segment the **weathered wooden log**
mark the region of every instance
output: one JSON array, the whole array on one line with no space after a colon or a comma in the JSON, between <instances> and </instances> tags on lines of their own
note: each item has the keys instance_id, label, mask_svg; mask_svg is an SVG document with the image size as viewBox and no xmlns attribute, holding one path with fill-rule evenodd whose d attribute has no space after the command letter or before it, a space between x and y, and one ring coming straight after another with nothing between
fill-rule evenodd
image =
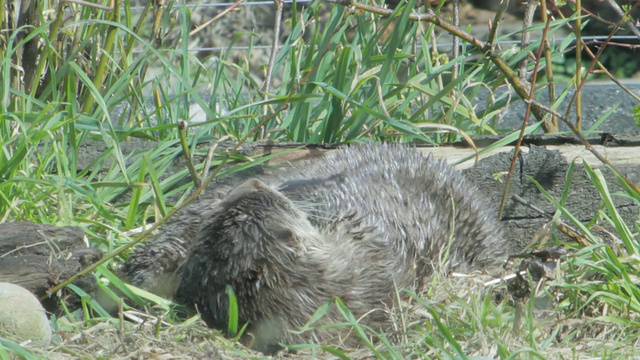
<instances>
[{"instance_id":1,"label":"weathered wooden log","mask_svg":"<svg viewBox=\"0 0 640 360\"><path fill-rule=\"evenodd\" d=\"M99 259L103 255L99 249L89 247L86 241L84 232L80 228L68 226L63 227L25 222L16 222L0 224L0 282L6 282L19 285L29 290L41 299L46 310L52 312L58 312L58 299L63 296L66 302L73 308L78 302L78 298L66 290L59 294L49 294L48 290ZM93 291L96 285L92 275L79 279L75 284L89 292Z\"/></svg>"}]
</instances>

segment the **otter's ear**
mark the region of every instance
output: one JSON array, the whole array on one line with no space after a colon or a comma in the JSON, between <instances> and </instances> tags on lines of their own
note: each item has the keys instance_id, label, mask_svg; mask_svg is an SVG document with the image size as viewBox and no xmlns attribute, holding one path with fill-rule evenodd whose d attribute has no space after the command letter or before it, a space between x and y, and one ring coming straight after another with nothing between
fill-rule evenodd
<instances>
[{"instance_id":1,"label":"otter's ear","mask_svg":"<svg viewBox=\"0 0 640 360\"><path fill-rule=\"evenodd\" d=\"M260 180L255 178L253 178L248 180L236 187L228 193L227 200L229 202L233 202L256 191L267 190L271 188Z\"/></svg>"},{"instance_id":2,"label":"otter's ear","mask_svg":"<svg viewBox=\"0 0 640 360\"><path fill-rule=\"evenodd\" d=\"M288 243L293 242L294 237L293 233L291 229L277 222L271 222L267 225L269 232L273 235L276 240L281 241Z\"/></svg>"}]
</instances>

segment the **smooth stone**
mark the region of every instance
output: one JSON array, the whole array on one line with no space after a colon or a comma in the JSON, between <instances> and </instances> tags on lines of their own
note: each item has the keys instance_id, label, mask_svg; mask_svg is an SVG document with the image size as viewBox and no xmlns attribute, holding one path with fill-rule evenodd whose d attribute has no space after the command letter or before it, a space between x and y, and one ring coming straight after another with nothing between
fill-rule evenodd
<instances>
[{"instance_id":1,"label":"smooth stone","mask_svg":"<svg viewBox=\"0 0 640 360\"><path fill-rule=\"evenodd\" d=\"M51 325L44 309L40 302L33 293L18 285L9 283L0 283L0 336L22 343L29 342L35 346L42 347L46 347L50 344L52 335Z\"/></svg>"}]
</instances>

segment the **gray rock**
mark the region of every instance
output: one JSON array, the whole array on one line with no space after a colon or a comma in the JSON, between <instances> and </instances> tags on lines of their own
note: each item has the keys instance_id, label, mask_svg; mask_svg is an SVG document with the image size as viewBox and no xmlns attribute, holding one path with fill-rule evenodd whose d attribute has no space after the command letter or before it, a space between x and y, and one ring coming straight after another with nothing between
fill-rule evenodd
<instances>
[{"instance_id":1,"label":"gray rock","mask_svg":"<svg viewBox=\"0 0 640 360\"><path fill-rule=\"evenodd\" d=\"M31 341L31 344L41 347L46 347L51 343L52 332L49 321L47 317L44 309L39 301L31 292L20 286L9 283L0 283L0 336L6 337L19 342Z\"/></svg>"}]
</instances>

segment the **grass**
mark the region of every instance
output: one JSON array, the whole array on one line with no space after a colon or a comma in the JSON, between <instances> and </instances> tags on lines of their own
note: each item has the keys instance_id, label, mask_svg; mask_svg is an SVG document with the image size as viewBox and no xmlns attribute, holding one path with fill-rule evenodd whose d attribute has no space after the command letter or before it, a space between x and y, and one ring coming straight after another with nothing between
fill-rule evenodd
<instances>
[{"instance_id":1,"label":"grass","mask_svg":"<svg viewBox=\"0 0 640 360\"><path fill-rule=\"evenodd\" d=\"M477 107L475 99L481 90L495 95L507 84L518 88L518 83L500 64L515 70L522 59L541 48L541 40L534 41L523 50L514 48L484 53L467 37L457 56L441 53L432 46L438 34L435 23L412 21L414 0L383 17L373 11L316 3L290 8L289 33L274 59L272 91L266 92L251 63L234 57L232 49L201 59L189 52L190 8L171 2L166 9L149 7L141 14L132 13L129 1L115 1L113 11L66 2L72 11L45 7L33 11L50 14L40 25L26 25L14 32L0 32L0 220L81 226L92 245L112 254L133 240L127 231L169 215L174 205L184 203L196 183L205 182L208 177L229 174L265 160L236 154L226 141L234 144L256 140L326 144L377 141L442 143L456 141L471 135L500 134L513 141L522 134L495 127L502 109L513 99L498 94ZM361 327L342 306L345 324L370 344L363 349L347 351L324 345L305 344L291 347L306 357L333 355L343 359L372 355L376 358L424 358L455 359L478 355L505 358L597 358L633 356L638 326L638 223L625 224L614 205L618 196L640 201L639 194L622 180L623 192L611 194L600 170L584 167L602 198L603 207L595 212L593 222L583 225L563 207L566 198L552 199L562 217L578 229L591 245L584 247L568 244L569 254L558 261L554 276L543 281L526 278L527 298L510 300L505 284L486 289L478 277L461 279L437 277L422 295L408 294L412 301L399 313L398 329L385 335ZM175 319L170 302L126 286L109 270L121 260L117 256L94 270L108 297L119 300L112 288L121 290L131 302L140 306L156 304L154 311L138 312L124 303L129 322L114 317L90 296L82 293L83 308L51 321L59 337L45 353L0 338L0 360L15 355L30 359L65 354L70 357L105 358L130 354L212 354L217 351L232 357L259 356L206 329L200 321ZM553 81L553 70L545 65L561 63L576 37L571 37L560 44L550 43L549 61L530 62L526 70L544 73L543 81ZM576 16L531 26L548 37L574 21ZM615 230L611 241L605 243L593 232L602 221ZM19 54L37 43L40 62L31 63ZM572 110L558 108L566 92L551 97L550 108L568 113ZM570 88L588 77L558 80ZM540 122L523 128L525 134L537 131L544 125ZM82 154L93 147L99 148L89 160ZM230 331L242 333L242 324L230 324ZM192 162L193 172L175 161ZM189 124L186 132L178 129L183 119ZM0 0L1 20L8 10ZM536 305L550 298L546 309Z\"/></svg>"}]
</instances>

